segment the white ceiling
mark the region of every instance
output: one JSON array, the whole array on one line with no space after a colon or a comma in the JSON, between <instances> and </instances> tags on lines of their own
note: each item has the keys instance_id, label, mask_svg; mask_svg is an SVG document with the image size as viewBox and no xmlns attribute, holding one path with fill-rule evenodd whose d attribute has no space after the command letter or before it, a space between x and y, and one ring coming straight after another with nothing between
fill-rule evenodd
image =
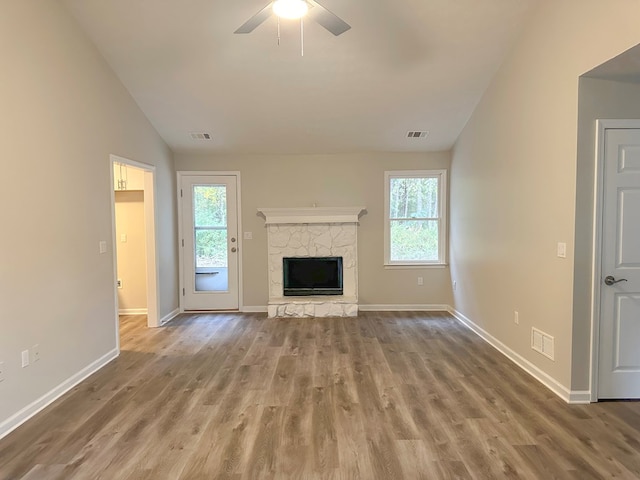
<instances>
[{"instance_id":1,"label":"white ceiling","mask_svg":"<svg viewBox=\"0 0 640 480\"><path fill-rule=\"evenodd\" d=\"M192 151L254 153L330 153L380 151L433 151L450 149L518 33L529 9L537 0L324 0L319 2L350 24L352 28L337 38L311 20L304 25L304 57L300 56L300 33L297 21L282 21L282 43L278 47L275 16L247 35L233 35L235 29L267 4L267 0L60 0L75 16L165 141L176 152ZM408 130L429 130L427 139L406 139ZM211 133L212 141L192 140L189 132Z\"/></svg>"}]
</instances>

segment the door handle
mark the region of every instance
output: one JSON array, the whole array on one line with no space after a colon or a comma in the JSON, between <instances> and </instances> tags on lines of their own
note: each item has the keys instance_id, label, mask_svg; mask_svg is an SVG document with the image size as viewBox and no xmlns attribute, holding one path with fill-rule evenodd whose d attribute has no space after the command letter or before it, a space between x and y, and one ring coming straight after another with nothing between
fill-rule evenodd
<instances>
[{"instance_id":1,"label":"door handle","mask_svg":"<svg viewBox=\"0 0 640 480\"><path fill-rule=\"evenodd\" d=\"M629 280L625 279L620 279L616 280L613 276L610 275L605 277L604 282L607 286L611 286L615 284L621 282L625 282Z\"/></svg>"}]
</instances>

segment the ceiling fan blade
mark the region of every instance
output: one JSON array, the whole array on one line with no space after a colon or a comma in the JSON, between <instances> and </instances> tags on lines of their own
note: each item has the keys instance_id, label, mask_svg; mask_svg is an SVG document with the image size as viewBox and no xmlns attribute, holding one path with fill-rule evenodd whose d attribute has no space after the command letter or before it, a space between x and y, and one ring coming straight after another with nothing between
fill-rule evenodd
<instances>
[{"instance_id":1,"label":"ceiling fan blade","mask_svg":"<svg viewBox=\"0 0 640 480\"><path fill-rule=\"evenodd\" d=\"M257 13L241 26L233 33L238 34L246 34L251 32L257 27L269 18L272 14L272 1L269 4Z\"/></svg>"},{"instance_id":2,"label":"ceiling fan blade","mask_svg":"<svg viewBox=\"0 0 640 480\"><path fill-rule=\"evenodd\" d=\"M351 28L351 26L314 0L306 0L314 7L309 10L307 15L333 34L337 36L343 33Z\"/></svg>"}]
</instances>

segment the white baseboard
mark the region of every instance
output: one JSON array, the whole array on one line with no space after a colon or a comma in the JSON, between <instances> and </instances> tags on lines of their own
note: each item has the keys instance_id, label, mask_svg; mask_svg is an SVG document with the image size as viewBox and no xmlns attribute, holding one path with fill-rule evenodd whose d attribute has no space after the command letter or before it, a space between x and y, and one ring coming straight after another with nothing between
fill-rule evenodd
<instances>
[{"instance_id":1,"label":"white baseboard","mask_svg":"<svg viewBox=\"0 0 640 480\"><path fill-rule=\"evenodd\" d=\"M568 403L575 404L590 403L591 393L587 391L572 391L500 341L460 312L449 306L449 311L454 317L522 369Z\"/></svg>"},{"instance_id":2,"label":"white baseboard","mask_svg":"<svg viewBox=\"0 0 640 480\"><path fill-rule=\"evenodd\" d=\"M568 403L573 404L587 404L592 403L591 392L589 391L571 391L569 397Z\"/></svg>"},{"instance_id":3,"label":"white baseboard","mask_svg":"<svg viewBox=\"0 0 640 480\"><path fill-rule=\"evenodd\" d=\"M358 307L360 311L423 311L431 312L444 311L448 312L451 308L447 305L409 304L359 304Z\"/></svg>"},{"instance_id":4,"label":"white baseboard","mask_svg":"<svg viewBox=\"0 0 640 480\"><path fill-rule=\"evenodd\" d=\"M0 440L4 437L52 403L88 377L103 367L117 357L119 353L118 349L114 349L93 362L63 382L41 397L0 423Z\"/></svg>"},{"instance_id":5,"label":"white baseboard","mask_svg":"<svg viewBox=\"0 0 640 480\"><path fill-rule=\"evenodd\" d=\"M139 308L135 309L119 309L118 312L119 315L145 315L149 314L147 308Z\"/></svg>"},{"instance_id":6,"label":"white baseboard","mask_svg":"<svg viewBox=\"0 0 640 480\"><path fill-rule=\"evenodd\" d=\"M267 306L244 306L239 310L243 313L265 313L269 310Z\"/></svg>"},{"instance_id":7,"label":"white baseboard","mask_svg":"<svg viewBox=\"0 0 640 480\"><path fill-rule=\"evenodd\" d=\"M161 318L159 324L162 326L166 324L172 320L181 313L179 307L168 314Z\"/></svg>"}]
</instances>

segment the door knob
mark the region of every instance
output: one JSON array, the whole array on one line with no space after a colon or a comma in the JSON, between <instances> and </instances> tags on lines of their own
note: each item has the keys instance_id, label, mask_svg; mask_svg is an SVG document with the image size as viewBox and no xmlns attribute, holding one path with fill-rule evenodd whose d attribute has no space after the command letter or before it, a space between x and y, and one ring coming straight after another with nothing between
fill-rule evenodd
<instances>
[{"instance_id":1,"label":"door knob","mask_svg":"<svg viewBox=\"0 0 640 480\"><path fill-rule=\"evenodd\" d=\"M615 284L621 282L625 282L629 280L625 279L620 279L616 280L614 277L609 275L605 277L604 282L606 285L611 286Z\"/></svg>"},{"instance_id":2,"label":"door knob","mask_svg":"<svg viewBox=\"0 0 640 480\"><path fill-rule=\"evenodd\" d=\"M232 237L231 240L232 243L235 243L236 242L236 238L234 237Z\"/></svg>"},{"instance_id":3,"label":"door knob","mask_svg":"<svg viewBox=\"0 0 640 480\"><path fill-rule=\"evenodd\" d=\"M237 250L237 248L236 247L232 247L231 250L231 252L235 253Z\"/></svg>"}]
</instances>

